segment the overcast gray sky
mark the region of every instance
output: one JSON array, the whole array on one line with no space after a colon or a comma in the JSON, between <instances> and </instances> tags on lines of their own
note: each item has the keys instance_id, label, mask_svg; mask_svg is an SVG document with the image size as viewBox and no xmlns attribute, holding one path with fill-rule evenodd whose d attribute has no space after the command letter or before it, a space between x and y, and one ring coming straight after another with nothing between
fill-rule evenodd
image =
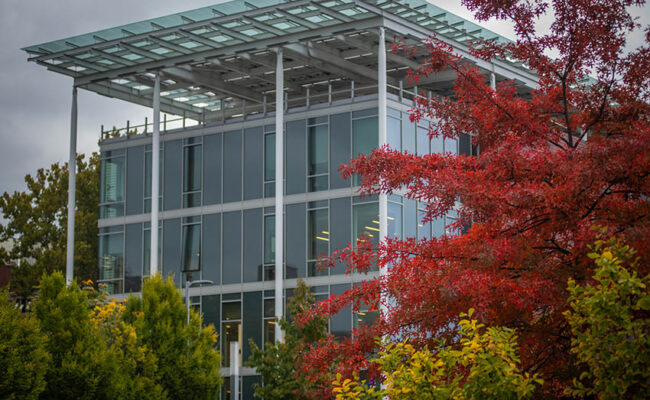
<instances>
[{"instance_id":1,"label":"overcast gray sky","mask_svg":"<svg viewBox=\"0 0 650 400\"><path fill-rule=\"evenodd\" d=\"M24 189L24 176L57 161L67 161L68 155L71 92L72 79L50 71L34 63L28 63L26 54L20 48L59 39L222 2L218 0L55 0L0 0L0 193ZM124 127L127 119L141 124L145 117L152 118L150 109L80 90L78 100L79 113L78 122L78 151L87 154L97 150L100 125ZM460 1L439 1L433 3L467 19L472 19L470 14L459 5ZM514 37L511 25L501 22L488 22L481 25L507 37ZM644 12L646 24L647 19L647 6Z\"/></svg>"}]
</instances>

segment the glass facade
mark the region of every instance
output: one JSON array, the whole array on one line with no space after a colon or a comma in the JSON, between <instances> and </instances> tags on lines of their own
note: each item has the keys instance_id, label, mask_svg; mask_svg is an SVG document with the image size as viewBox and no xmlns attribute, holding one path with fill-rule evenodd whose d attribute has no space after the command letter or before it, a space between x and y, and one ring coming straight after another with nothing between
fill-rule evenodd
<instances>
[{"instance_id":1,"label":"glass facade","mask_svg":"<svg viewBox=\"0 0 650 400\"><path fill-rule=\"evenodd\" d=\"M237 356L244 362L250 353L249 338L261 346L274 340L275 320L275 294L266 283L275 279L276 211L269 199L275 196L275 125L250 122L233 127L227 126L216 132L207 128L203 136L163 139L160 155L160 189L159 269L166 276L174 276L176 285L182 287L182 271L192 271L194 279L208 279L232 292L192 297L191 305L203 311L205 323L213 323L218 332L224 368ZM311 286L318 301L326 300L331 293L341 294L352 286L339 279L347 267L340 262L329 268L322 255L329 256L335 250L365 242L376 248L379 242L379 205L377 196L356 197L352 194L360 178L343 179L338 169L358 154L369 154L379 145L377 108L370 106L317 115L287 121L285 141L285 217L284 256L286 279L329 277L330 283ZM100 219L127 216L137 222L101 228L99 242L100 282L106 284L110 293L138 292L142 281L150 272L151 231L148 213L151 209L151 145L102 152ZM402 238L426 238L454 233L444 225L454 221L452 215L424 224L421 220L426 204L392 195L388 197L387 228L389 237ZM392 149L424 154L457 151L459 145L455 140L428 137L428 126L411 123L407 112L388 109L387 142ZM338 338L349 337L351 329L372 322L377 316L375 309L365 304L357 313L348 307L330 318L329 328ZM130 194L141 206L130 210L129 195L137 185L141 194ZM229 354L232 341L241 343L241 355Z\"/></svg>"}]
</instances>

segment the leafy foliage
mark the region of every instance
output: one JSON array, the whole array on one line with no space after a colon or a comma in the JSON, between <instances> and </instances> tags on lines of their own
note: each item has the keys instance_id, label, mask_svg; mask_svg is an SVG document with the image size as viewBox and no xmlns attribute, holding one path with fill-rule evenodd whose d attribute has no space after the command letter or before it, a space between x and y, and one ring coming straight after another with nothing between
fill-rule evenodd
<instances>
[{"instance_id":1,"label":"leafy foliage","mask_svg":"<svg viewBox=\"0 0 650 400\"><path fill-rule=\"evenodd\" d=\"M124 301L106 300L106 292L97 292L87 281L82 288L74 282L67 286L61 272L56 272L42 277L38 298L34 305L34 314L21 314L13 302L9 301L6 291L0 295L0 366L4 374L0 386L1 398L16 399L115 399L119 400L154 399L215 399L221 384L219 373L220 357L214 346L216 339L213 326L202 328L200 316L192 311L189 325L186 324L186 311L181 297L171 280L163 281L159 275L145 281L142 299L133 296Z\"/></svg>"},{"instance_id":2,"label":"leafy foliage","mask_svg":"<svg viewBox=\"0 0 650 400\"><path fill-rule=\"evenodd\" d=\"M0 226L0 242L13 241L13 248L8 252L0 251L0 260L21 260L20 265L13 266L10 291L23 300L32 295L43 273L65 270L66 246L68 170L67 164L54 163L47 169L39 169L35 175L27 174L25 178L27 188L24 192L4 193L0 198L0 208L6 223ZM89 279L95 281L97 275L98 231L97 227L99 195L99 155L94 152L86 162L84 155L79 155L77 162L75 230L75 276L82 281Z\"/></svg>"},{"instance_id":3,"label":"leafy foliage","mask_svg":"<svg viewBox=\"0 0 650 400\"><path fill-rule=\"evenodd\" d=\"M328 319L321 316L303 323L294 318L293 323L284 318L278 321L285 334L285 342L266 343L264 349L260 349L253 340L249 341L252 353L246 365L255 368L262 378L263 386L256 386L254 396L270 400L287 400L296 399L300 400L321 399L323 389L329 392L328 387L329 382L315 379L303 369L307 368L302 362L303 353L314 343L327 337ZM309 288L300 278L293 297L289 300L288 311L290 316L298 316L306 310L314 303L315 299Z\"/></svg>"},{"instance_id":4,"label":"leafy foliage","mask_svg":"<svg viewBox=\"0 0 650 400\"><path fill-rule=\"evenodd\" d=\"M220 355L215 346L217 338L213 324L203 328L200 316L191 309L189 326L186 322L187 313L182 297L171 279L164 280L159 274L145 281L142 291L142 298L134 295L129 297L123 313L125 322L132 325L138 344L145 347L155 355L155 374L153 378L157 384L161 386L168 399L213 399L217 396L222 380L220 376Z\"/></svg>"},{"instance_id":5,"label":"leafy foliage","mask_svg":"<svg viewBox=\"0 0 650 400\"><path fill-rule=\"evenodd\" d=\"M62 273L56 272L51 275L42 277L39 293L39 297L34 306L34 314L40 323L42 332L48 336L47 349L53 360L45 375L46 386L40 398L48 399L115 399L115 388L119 387L120 367L116 359L94 329L88 292L80 288L74 283L66 287Z\"/></svg>"},{"instance_id":6,"label":"leafy foliage","mask_svg":"<svg viewBox=\"0 0 650 400\"><path fill-rule=\"evenodd\" d=\"M347 379L343 380L339 373L333 383L336 400L384 399L388 398L396 400L419 399L423 400L472 399L523 399L531 396L537 384L543 383L537 376L521 372L517 352L516 336L512 330L492 327L488 328L474 320L462 319L459 323L458 340L452 343L440 344L433 352L426 347L417 350L406 341L397 344L387 343L377 357L369 362L377 364L382 375L381 386L363 381ZM468 313L460 316L471 318L474 310L470 309Z\"/></svg>"},{"instance_id":7,"label":"leafy foliage","mask_svg":"<svg viewBox=\"0 0 650 400\"><path fill-rule=\"evenodd\" d=\"M371 251L344 250L339 258L349 263L351 272L365 271L373 263L388 270L387 275L335 297L302 318L335 312L351 303L353 307L381 303L386 311L372 328L354 332L350 341L335 344L325 341L307 355L315 369L328 375L331 361L322 354L343 355L337 370L345 377L370 367L363 356L375 348L373 337L407 336L414 349L433 348L439 340L452 340L460 313L472 307L477 309L476 319L482 323L514 329L520 339L522 370L545 376L544 396L558 397L581 372L574 367L569 328L562 313L567 309L566 280L583 281L593 274L587 248L597 237L591 226L603 226L636 249L641 260L649 259L650 173L650 74L650 29L646 28L645 43L637 49L625 50L626 37L639 27L627 10L642 3L629 0L524 1L466 0L462 1L481 20L506 19L514 23L517 41L473 43L472 54L482 60L517 59L537 72L539 88L522 96L514 82L502 79L493 90L486 75L451 52L452 48L434 38L428 41L423 65L408 75L414 81L446 70L457 76L452 97L420 97L410 117L414 121L424 117L435 122L429 135L455 139L469 132L480 156L442 154L414 155L384 147L352 161L344 170L345 176L362 175L362 193L369 194L398 192L427 205L426 221L457 212L458 218L449 231L465 231L462 235L450 234L434 239L388 239ZM555 15L549 30L536 31L536 22L544 15ZM422 56L423 49L408 48L397 38L394 50ZM647 274L647 263L641 262L638 273ZM584 80L588 73L595 79Z\"/></svg>"},{"instance_id":8,"label":"leafy foliage","mask_svg":"<svg viewBox=\"0 0 650 400\"><path fill-rule=\"evenodd\" d=\"M598 240L589 256L597 266L592 285L580 285L573 279L569 279L570 309L564 313L570 325L573 336L571 340L572 351L586 368L567 393L583 396L594 396L598 399L645 399L650 391L650 294L648 288L650 284L650 275L638 276L638 260L633 249L614 238L606 241Z\"/></svg>"},{"instance_id":9,"label":"leafy foliage","mask_svg":"<svg viewBox=\"0 0 650 400\"><path fill-rule=\"evenodd\" d=\"M45 389L45 381L44 376L49 366L50 356L46 349L47 338L41 331L38 321L31 315L22 315L14 303L9 301L7 291L3 289L0 293L0 370L2 374L0 381L0 398L10 400L20 399L33 400L38 399L40 394Z\"/></svg>"}]
</instances>

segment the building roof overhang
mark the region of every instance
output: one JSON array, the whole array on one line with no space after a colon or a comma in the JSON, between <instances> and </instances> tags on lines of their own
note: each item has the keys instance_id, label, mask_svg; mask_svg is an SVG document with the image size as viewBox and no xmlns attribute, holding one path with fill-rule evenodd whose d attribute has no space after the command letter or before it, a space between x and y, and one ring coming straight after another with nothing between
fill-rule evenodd
<instances>
[{"instance_id":1,"label":"building roof overhang","mask_svg":"<svg viewBox=\"0 0 650 400\"><path fill-rule=\"evenodd\" d=\"M401 82L409 68L416 68L427 55L421 40L433 35L451 45L456 52L486 71L495 73L503 79L513 79L523 88L536 88L535 73L519 63L502 60L487 62L469 55L469 43L484 40L508 40L423 0L237 0L216 5L24 48L33 61L51 70L74 78L74 85L100 94L151 107L155 73L161 73L161 109L165 112L204 121L222 118L226 112L236 113L247 105L267 105L266 94L275 92L275 52L279 47L283 49L286 89L288 97L328 95L353 81L359 87L376 85L378 27L385 27L387 36L421 48L412 55L404 55L390 52L387 57L388 85L412 87L408 82ZM444 73L418 83L420 88L445 94L451 89L455 75Z\"/></svg>"}]
</instances>

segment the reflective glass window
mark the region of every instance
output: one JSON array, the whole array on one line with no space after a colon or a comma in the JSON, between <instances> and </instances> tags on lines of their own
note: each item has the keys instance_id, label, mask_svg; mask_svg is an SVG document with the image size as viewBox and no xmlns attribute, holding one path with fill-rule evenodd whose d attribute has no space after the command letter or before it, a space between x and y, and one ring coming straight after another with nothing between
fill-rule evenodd
<instances>
[{"instance_id":1,"label":"reflective glass window","mask_svg":"<svg viewBox=\"0 0 650 400\"><path fill-rule=\"evenodd\" d=\"M108 218L124 216L125 174L125 157L121 156L102 160L100 178L101 183L100 188L100 218Z\"/></svg>"},{"instance_id":2,"label":"reflective glass window","mask_svg":"<svg viewBox=\"0 0 650 400\"><path fill-rule=\"evenodd\" d=\"M428 128L419 126L417 128L417 155L426 155L430 153L429 145L429 141Z\"/></svg>"},{"instance_id":3,"label":"reflective glass window","mask_svg":"<svg viewBox=\"0 0 650 400\"><path fill-rule=\"evenodd\" d=\"M318 209L316 210L309 210L308 215L308 252L309 266L308 268L309 276L327 275L327 268L318 260L321 260L321 255L329 255L329 234L328 209Z\"/></svg>"},{"instance_id":4,"label":"reflective glass window","mask_svg":"<svg viewBox=\"0 0 650 400\"><path fill-rule=\"evenodd\" d=\"M379 216L378 203L363 203L353 205L353 223L354 243L361 241L370 241L375 246L377 246L379 239Z\"/></svg>"},{"instance_id":5,"label":"reflective glass window","mask_svg":"<svg viewBox=\"0 0 650 400\"><path fill-rule=\"evenodd\" d=\"M123 292L124 260L124 233L121 232L103 235L99 235L99 281L106 284L108 292L112 294Z\"/></svg>"},{"instance_id":6,"label":"reflective glass window","mask_svg":"<svg viewBox=\"0 0 650 400\"><path fill-rule=\"evenodd\" d=\"M264 263L275 263L275 215L268 215L264 217Z\"/></svg>"},{"instance_id":7,"label":"reflective glass window","mask_svg":"<svg viewBox=\"0 0 650 400\"><path fill-rule=\"evenodd\" d=\"M402 205L397 203L392 202L388 202L387 230L388 228L387 236L397 238L402 238Z\"/></svg>"},{"instance_id":8,"label":"reflective glass window","mask_svg":"<svg viewBox=\"0 0 650 400\"><path fill-rule=\"evenodd\" d=\"M454 154L458 154L458 140L455 138L445 138L444 142L445 152L448 153Z\"/></svg>"},{"instance_id":9,"label":"reflective glass window","mask_svg":"<svg viewBox=\"0 0 650 400\"><path fill-rule=\"evenodd\" d=\"M185 146L183 153L183 207L186 208L200 206L201 202L202 172L202 145L192 145L190 146Z\"/></svg>"},{"instance_id":10,"label":"reflective glass window","mask_svg":"<svg viewBox=\"0 0 650 400\"><path fill-rule=\"evenodd\" d=\"M327 190L328 186L328 172L329 168L328 157L328 125L308 126L308 165L309 187L309 191L314 191Z\"/></svg>"},{"instance_id":11,"label":"reflective glass window","mask_svg":"<svg viewBox=\"0 0 650 400\"><path fill-rule=\"evenodd\" d=\"M182 247L183 255L183 271L200 271L201 251L201 225L199 224L183 225Z\"/></svg>"},{"instance_id":12,"label":"reflective glass window","mask_svg":"<svg viewBox=\"0 0 650 400\"><path fill-rule=\"evenodd\" d=\"M274 181L275 179L275 148L276 138L275 133L271 133L264 136L264 178L265 182Z\"/></svg>"},{"instance_id":13,"label":"reflective glass window","mask_svg":"<svg viewBox=\"0 0 650 400\"><path fill-rule=\"evenodd\" d=\"M390 147L392 149L400 151L402 150L401 141L401 120L398 118L390 117L390 115L387 119L387 143Z\"/></svg>"}]
</instances>

